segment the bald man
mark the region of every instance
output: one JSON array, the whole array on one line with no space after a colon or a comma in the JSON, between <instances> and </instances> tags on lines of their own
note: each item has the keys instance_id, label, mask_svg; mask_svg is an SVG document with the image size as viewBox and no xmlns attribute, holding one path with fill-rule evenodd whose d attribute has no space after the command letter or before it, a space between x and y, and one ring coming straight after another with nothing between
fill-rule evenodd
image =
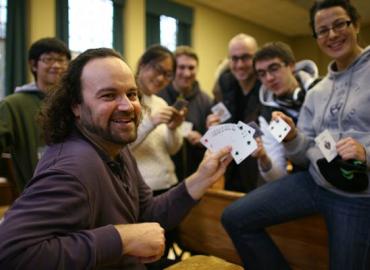
<instances>
[{"instance_id":1,"label":"bald man","mask_svg":"<svg viewBox=\"0 0 370 270\"><path fill-rule=\"evenodd\" d=\"M262 114L262 106L259 99L259 89L261 85L254 72L252 59L258 48L256 40L251 36L242 33L233 37L230 41L228 47L228 54L229 64L227 69L220 74L214 92L216 102L222 101L230 112L232 116L227 122L234 123L241 121L247 123L253 121L257 121L258 116ZM225 189L243 192L248 192L254 189L257 185L260 176L256 159L252 157L248 157L241 164L237 165L233 163L229 167L225 175ZM219 124L220 120L217 115L213 114L208 116L207 122L208 126Z\"/></svg>"}]
</instances>

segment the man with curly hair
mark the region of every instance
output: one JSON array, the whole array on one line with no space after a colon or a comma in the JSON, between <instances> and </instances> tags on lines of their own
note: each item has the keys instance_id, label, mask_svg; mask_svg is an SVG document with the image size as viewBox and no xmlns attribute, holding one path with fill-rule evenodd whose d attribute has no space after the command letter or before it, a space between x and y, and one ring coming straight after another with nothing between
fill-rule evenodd
<instances>
[{"instance_id":1,"label":"man with curly hair","mask_svg":"<svg viewBox=\"0 0 370 270\"><path fill-rule=\"evenodd\" d=\"M177 225L204 193L224 172L231 159L230 148L225 148L216 154L207 154L196 172L174 188L156 197L145 183L140 173L127 145L136 139L141 112L139 93L133 74L128 66L116 52L110 49L101 48L88 50L72 61L60 87L47 98L45 108L42 114L43 129L46 142L49 146L38 164L35 174L24 192L5 215L0 228L0 269L145 269L144 263L152 262L160 258L164 250L164 230Z\"/></svg>"}]
</instances>

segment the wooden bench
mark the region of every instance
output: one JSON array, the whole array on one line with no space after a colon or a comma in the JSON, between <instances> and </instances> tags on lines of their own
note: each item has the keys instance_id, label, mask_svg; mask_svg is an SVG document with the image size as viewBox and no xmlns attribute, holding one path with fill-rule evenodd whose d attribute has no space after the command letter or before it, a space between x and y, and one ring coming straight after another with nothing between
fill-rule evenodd
<instances>
[{"instance_id":1,"label":"wooden bench","mask_svg":"<svg viewBox=\"0 0 370 270\"><path fill-rule=\"evenodd\" d=\"M7 211L9 207L7 206L0 206L0 221L1 219L4 215L6 211Z\"/></svg>"},{"instance_id":2,"label":"wooden bench","mask_svg":"<svg viewBox=\"0 0 370 270\"><path fill-rule=\"evenodd\" d=\"M222 190L209 189L198 205L192 209L188 216L182 222L179 227L179 233L180 245L195 254L203 254L216 256L230 262L242 265L241 261L230 239L220 223L220 217L225 207L240 197L244 196L244 193L234 192ZM267 229L269 233L281 250L293 269L307 270L318 269L328 269L328 258L327 235L326 226L322 217L317 215L274 226ZM268 259L268 253L265 258Z\"/></svg>"}]
</instances>

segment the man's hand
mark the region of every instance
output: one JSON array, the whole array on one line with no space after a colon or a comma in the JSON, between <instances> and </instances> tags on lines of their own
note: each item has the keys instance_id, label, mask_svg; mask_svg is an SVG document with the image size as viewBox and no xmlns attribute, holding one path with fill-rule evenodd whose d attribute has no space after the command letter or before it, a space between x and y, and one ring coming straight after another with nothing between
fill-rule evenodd
<instances>
[{"instance_id":1,"label":"man's hand","mask_svg":"<svg viewBox=\"0 0 370 270\"><path fill-rule=\"evenodd\" d=\"M221 121L219 116L218 115L213 113L214 114L209 114L207 117L206 121L206 125L207 129L211 127L212 126L214 126L220 124L220 120Z\"/></svg>"},{"instance_id":2,"label":"man's hand","mask_svg":"<svg viewBox=\"0 0 370 270\"><path fill-rule=\"evenodd\" d=\"M232 156L230 155L231 147L226 147L215 153L211 153L210 151L206 151L205 155L196 172L190 176L185 180L185 184L189 193L193 199L197 200L201 198L207 189L219 179L224 173L228 165L232 161Z\"/></svg>"},{"instance_id":3,"label":"man's hand","mask_svg":"<svg viewBox=\"0 0 370 270\"><path fill-rule=\"evenodd\" d=\"M173 108L172 107L173 111L172 117L170 120L167 125L169 129L173 130L180 126L183 122L185 119L186 114L187 112L187 108L185 108L179 111L177 109Z\"/></svg>"},{"instance_id":4,"label":"man's hand","mask_svg":"<svg viewBox=\"0 0 370 270\"><path fill-rule=\"evenodd\" d=\"M265 172L271 169L272 163L271 165L271 161L265 150L261 137L257 137L256 140L257 144L257 148L252 154L252 156L259 160L260 165L262 170Z\"/></svg>"},{"instance_id":5,"label":"man's hand","mask_svg":"<svg viewBox=\"0 0 370 270\"><path fill-rule=\"evenodd\" d=\"M364 146L354 139L350 137L349 137L341 139L337 142L336 147L338 153L344 161L345 160L354 159L362 161L366 161L366 151L364 147Z\"/></svg>"},{"instance_id":6,"label":"man's hand","mask_svg":"<svg viewBox=\"0 0 370 270\"><path fill-rule=\"evenodd\" d=\"M283 141L286 142L288 142L294 139L297 135L297 129L293 120L293 119L283 113L278 111L274 111L273 113L272 111L272 120L274 120L280 118L286 122L291 128L291 129Z\"/></svg>"},{"instance_id":7,"label":"man's hand","mask_svg":"<svg viewBox=\"0 0 370 270\"><path fill-rule=\"evenodd\" d=\"M151 120L155 126L159 125L160 124L166 124L170 122L172 118L174 113L178 111L172 107L168 106L166 106L156 111L152 112L150 116Z\"/></svg>"},{"instance_id":8,"label":"man's hand","mask_svg":"<svg viewBox=\"0 0 370 270\"><path fill-rule=\"evenodd\" d=\"M257 148L252 154L252 156L258 159L266 155L266 153L265 149L263 145L262 139L259 137L258 137L255 139L257 144Z\"/></svg>"},{"instance_id":9,"label":"man's hand","mask_svg":"<svg viewBox=\"0 0 370 270\"><path fill-rule=\"evenodd\" d=\"M144 263L153 262L157 260L162 256L164 252L165 244L164 229L157 223L139 223L137 224L127 224L115 225L115 229L116 228L121 238L123 250L123 254L133 256L138 258Z\"/></svg>"},{"instance_id":10,"label":"man's hand","mask_svg":"<svg viewBox=\"0 0 370 270\"><path fill-rule=\"evenodd\" d=\"M191 145L200 145L200 140L202 136L198 131L193 130L191 131L190 131L186 138Z\"/></svg>"}]
</instances>

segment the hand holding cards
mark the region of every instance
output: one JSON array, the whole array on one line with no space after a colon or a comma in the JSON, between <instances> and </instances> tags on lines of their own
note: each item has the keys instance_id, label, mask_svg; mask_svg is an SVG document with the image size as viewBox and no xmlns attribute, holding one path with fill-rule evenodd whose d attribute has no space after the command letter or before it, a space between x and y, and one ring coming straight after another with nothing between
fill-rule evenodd
<instances>
[{"instance_id":1,"label":"hand holding cards","mask_svg":"<svg viewBox=\"0 0 370 270\"><path fill-rule=\"evenodd\" d=\"M231 118L231 114L226 107L222 102L219 102L211 108L212 113L213 113L219 116L220 120L221 123L226 121L227 120Z\"/></svg>"},{"instance_id":2,"label":"hand holding cards","mask_svg":"<svg viewBox=\"0 0 370 270\"><path fill-rule=\"evenodd\" d=\"M237 164L240 163L257 149L257 143L253 137L255 130L243 122L239 121L237 125L233 124L228 124L218 125L210 128L201 139L201 143L205 146L212 152L216 152L222 148L226 146L231 146L232 150L231 154Z\"/></svg>"}]
</instances>

